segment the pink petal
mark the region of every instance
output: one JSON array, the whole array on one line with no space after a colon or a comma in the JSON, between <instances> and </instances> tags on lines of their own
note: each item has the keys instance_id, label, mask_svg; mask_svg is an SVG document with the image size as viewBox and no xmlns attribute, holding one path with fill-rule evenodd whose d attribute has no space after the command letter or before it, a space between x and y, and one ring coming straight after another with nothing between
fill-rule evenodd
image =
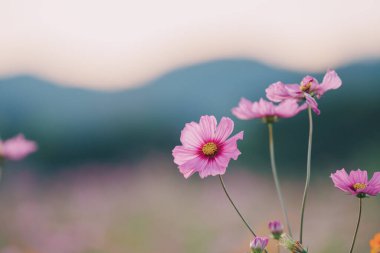
<instances>
[{"instance_id":1,"label":"pink petal","mask_svg":"<svg viewBox=\"0 0 380 253\"><path fill-rule=\"evenodd\" d=\"M372 178L368 183L368 186L366 190L367 194L374 196L375 196L380 193L380 172L375 172Z\"/></svg>"},{"instance_id":2,"label":"pink petal","mask_svg":"<svg viewBox=\"0 0 380 253\"><path fill-rule=\"evenodd\" d=\"M204 178L211 175L212 176L221 175L225 174L227 166L221 165L215 160L217 159L209 159L207 164L203 170L199 171L199 174L201 178Z\"/></svg>"},{"instance_id":3,"label":"pink petal","mask_svg":"<svg viewBox=\"0 0 380 253\"><path fill-rule=\"evenodd\" d=\"M355 194L355 193L356 192L351 189L352 185L352 183L350 179L349 180L349 176L345 170L346 169L340 169L342 170L337 170L336 172L331 174L331 176L330 176L335 186L336 187L345 192Z\"/></svg>"},{"instance_id":4,"label":"pink petal","mask_svg":"<svg viewBox=\"0 0 380 253\"><path fill-rule=\"evenodd\" d=\"M227 140L224 144L223 149L223 155L230 158L237 160L238 156L242 153L238 150L237 145L237 141L239 140L243 140L244 132L242 131Z\"/></svg>"},{"instance_id":5,"label":"pink petal","mask_svg":"<svg viewBox=\"0 0 380 253\"><path fill-rule=\"evenodd\" d=\"M265 100L261 98L258 103L254 103L254 107L255 106L257 105L257 109L260 115L265 116L271 116L275 115L275 107L273 103L271 102L265 101ZM256 109L254 108L253 108L254 110Z\"/></svg>"},{"instance_id":6,"label":"pink petal","mask_svg":"<svg viewBox=\"0 0 380 253\"><path fill-rule=\"evenodd\" d=\"M359 169L355 171L351 171L349 175L349 178L352 184L353 185L357 183L369 184L368 183L368 178L367 171L363 171Z\"/></svg>"},{"instance_id":7,"label":"pink petal","mask_svg":"<svg viewBox=\"0 0 380 253\"><path fill-rule=\"evenodd\" d=\"M31 153L35 152L37 150L37 146L35 142L34 141L26 140L22 134L20 134L16 136L1 143L0 144L0 154L7 159L14 160L20 160L22 159Z\"/></svg>"},{"instance_id":8,"label":"pink petal","mask_svg":"<svg viewBox=\"0 0 380 253\"><path fill-rule=\"evenodd\" d=\"M274 102L281 102L281 101L286 99L293 98L289 93L289 92L284 83L281 82L277 82L272 84L264 91L266 91L266 95L268 99Z\"/></svg>"},{"instance_id":9,"label":"pink petal","mask_svg":"<svg viewBox=\"0 0 380 253\"><path fill-rule=\"evenodd\" d=\"M174 162L178 165L184 164L184 163L197 157L198 155L197 150L192 149L184 146L177 146L173 149L172 154L174 158Z\"/></svg>"},{"instance_id":10,"label":"pink petal","mask_svg":"<svg viewBox=\"0 0 380 253\"><path fill-rule=\"evenodd\" d=\"M288 90L289 95L293 98L294 98L298 99L303 98L303 91L301 91L300 86L299 84L289 84L284 87Z\"/></svg>"},{"instance_id":11,"label":"pink petal","mask_svg":"<svg viewBox=\"0 0 380 253\"><path fill-rule=\"evenodd\" d=\"M209 160L198 157L188 161L181 165L179 167L180 172L184 175L185 178L189 178L190 176L196 172L203 171Z\"/></svg>"},{"instance_id":12,"label":"pink petal","mask_svg":"<svg viewBox=\"0 0 380 253\"><path fill-rule=\"evenodd\" d=\"M301 85L309 83L311 83L310 90L311 91L312 91L318 88L319 86L318 80L317 79L313 77L308 75L309 76L305 76L301 82Z\"/></svg>"},{"instance_id":13,"label":"pink petal","mask_svg":"<svg viewBox=\"0 0 380 253\"><path fill-rule=\"evenodd\" d=\"M230 161L231 157L227 156L223 154L224 155L220 155L215 158L216 163L218 164L220 168L227 168Z\"/></svg>"},{"instance_id":14,"label":"pink petal","mask_svg":"<svg viewBox=\"0 0 380 253\"><path fill-rule=\"evenodd\" d=\"M262 118L268 115L265 109L266 108L262 108L260 103L258 102L253 102L252 104L251 111L252 115L254 115L253 119L254 118Z\"/></svg>"},{"instance_id":15,"label":"pink petal","mask_svg":"<svg viewBox=\"0 0 380 253\"><path fill-rule=\"evenodd\" d=\"M374 196L378 195L380 191L380 187L376 187L368 186L363 192L367 194L367 195Z\"/></svg>"},{"instance_id":16,"label":"pink petal","mask_svg":"<svg viewBox=\"0 0 380 253\"><path fill-rule=\"evenodd\" d=\"M242 97L237 108L236 107L232 109L232 113L238 118L244 120L246 120L256 118L255 114L251 112L253 111L251 110L252 104L252 102L247 99L243 98Z\"/></svg>"},{"instance_id":17,"label":"pink petal","mask_svg":"<svg viewBox=\"0 0 380 253\"><path fill-rule=\"evenodd\" d=\"M318 108L318 104L314 98L310 96L310 94L305 93L305 98L307 103L317 115L320 115L320 110Z\"/></svg>"},{"instance_id":18,"label":"pink petal","mask_svg":"<svg viewBox=\"0 0 380 253\"><path fill-rule=\"evenodd\" d=\"M201 117L199 125L200 126L201 134L203 140L209 140L214 139L215 132L217 123L216 118L213 116L206 115Z\"/></svg>"},{"instance_id":19,"label":"pink petal","mask_svg":"<svg viewBox=\"0 0 380 253\"><path fill-rule=\"evenodd\" d=\"M301 106L301 108L295 100L286 100L282 102L275 108L275 115L282 118L289 118L294 116L304 109L306 109L306 106Z\"/></svg>"},{"instance_id":20,"label":"pink petal","mask_svg":"<svg viewBox=\"0 0 380 253\"><path fill-rule=\"evenodd\" d=\"M320 96L324 94L327 91L333 89L338 89L342 84L342 82L340 78L334 70L329 70L325 75L322 82L319 86L318 93Z\"/></svg>"},{"instance_id":21,"label":"pink petal","mask_svg":"<svg viewBox=\"0 0 380 253\"><path fill-rule=\"evenodd\" d=\"M219 123L216 130L215 136L215 140L219 142L224 142L231 134L234 128L234 123L231 119L227 117L223 117Z\"/></svg>"},{"instance_id":22,"label":"pink petal","mask_svg":"<svg viewBox=\"0 0 380 253\"><path fill-rule=\"evenodd\" d=\"M368 184L371 185L376 185L380 186L380 172L375 172L372 178L369 182Z\"/></svg>"},{"instance_id":23,"label":"pink petal","mask_svg":"<svg viewBox=\"0 0 380 253\"><path fill-rule=\"evenodd\" d=\"M198 149L203 143L203 140L201 134L201 130L199 124L195 122L191 122L186 124L184 129L181 132L180 142L186 147L194 149Z\"/></svg>"}]
</instances>

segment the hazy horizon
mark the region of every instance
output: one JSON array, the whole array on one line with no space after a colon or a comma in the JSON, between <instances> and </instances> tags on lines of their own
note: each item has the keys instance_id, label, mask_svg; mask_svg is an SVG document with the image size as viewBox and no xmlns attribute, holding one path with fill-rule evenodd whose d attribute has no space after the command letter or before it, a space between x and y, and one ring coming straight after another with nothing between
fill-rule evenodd
<instances>
[{"instance_id":1,"label":"hazy horizon","mask_svg":"<svg viewBox=\"0 0 380 253\"><path fill-rule=\"evenodd\" d=\"M309 1L293 0L284 2L255 0L240 0L236 2L209 0L205 1L197 0L187 3L170 0L164 0L157 2L146 1L94 0L53 0L5 0L0 3L0 27L2 42L0 46L0 75L25 73L34 75L67 85L104 89L127 88L142 84L174 69L216 59L242 57L289 70L308 71L320 71L330 68L336 68L360 60L380 57L380 34L377 29L380 25L380 1L336 0ZM344 4L344 11L339 10Z\"/></svg>"}]
</instances>

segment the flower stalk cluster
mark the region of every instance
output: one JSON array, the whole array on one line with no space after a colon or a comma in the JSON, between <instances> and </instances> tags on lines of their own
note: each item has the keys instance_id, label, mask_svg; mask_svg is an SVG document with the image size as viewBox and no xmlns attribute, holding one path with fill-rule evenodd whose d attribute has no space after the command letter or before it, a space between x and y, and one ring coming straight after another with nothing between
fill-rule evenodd
<instances>
[{"instance_id":1,"label":"flower stalk cluster","mask_svg":"<svg viewBox=\"0 0 380 253\"><path fill-rule=\"evenodd\" d=\"M232 108L232 114L242 120L260 119L268 126L270 162L275 186L286 226L286 233L281 221L273 221L269 223L270 237L275 240L284 248L293 253L305 253L309 251L303 246L304 220L311 175L311 161L313 133L313 113L320 116L320 111L316 100L321 98L327 91L337 89L342 85L342 81L335 71L329 69L320 84L315 77L305 76L299 84L286 84L279 82L271 84L266 90L266 96L270 101L263 99L253 102L245 98L241 99L237 107ZM187 123L181 133L181 145L173 149L174 162L178 165L179 171L187 178L197 172L201 178L218 175L224 192L242 221L255 238L250 242L251 253L267 252L268 237L258 236L240 212L227 190L222 177L225 173L231 159L236 160L241 154L237 146L237 141L243 139L244 132L242 131L230 137L234 129L234 123L229 117L223 117L219 123L213 115L205 115L200 118L199 122ZM306 178L300 213L300 237L298 241L293 239L291 225L288 215L278 175L275 159L274 136L274 124L281 119L290 118L295 116L304 110L308 111L309 133L307 149ZM353 252L361 218L362 208L362 201L364 197L375 196L380 192L380 172L374 173L373 178L368 180L367 171L353 171L349 174L343 169L331 174L331 178L336 187L343 191L359 198L360 204L358 219L350 251Z\"/></svg>"},{"instance_id":2,"label":"flower stalk cluster","mask_svg":"<svg viewBox=\"0 0 380 253\"><path fill-rule=\"evenodd\" d=\"M290 252L295 253L306 253L309 252L305 249L304 248L299 241L296 241L286 234L283 234L280 239L280 245L289 250Z\"/></svg>"}]
</instances>

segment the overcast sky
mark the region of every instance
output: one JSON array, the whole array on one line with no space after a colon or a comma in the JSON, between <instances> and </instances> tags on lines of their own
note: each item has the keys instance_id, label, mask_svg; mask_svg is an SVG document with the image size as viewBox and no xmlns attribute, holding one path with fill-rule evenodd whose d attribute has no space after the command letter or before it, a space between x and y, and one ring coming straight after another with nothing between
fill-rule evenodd
<instances>
[{"instance_id":1,"label":"overcast sky","mask_svg":"<svg viewBox=\"0 0 380 253\"><path fill-rule=\"evenodd\" d=\"M169 0L0 0L0 76L27 73L36 75L46 79L68 85L105 89L125 88L136 86L178 67L215 59L241 57L254 59L275 66L292 70L321 71L366 58L378 58L380 54L380 0L288 0L284 1L260 0L193 0L189 1Z\"/></svg>"}]
</instances>

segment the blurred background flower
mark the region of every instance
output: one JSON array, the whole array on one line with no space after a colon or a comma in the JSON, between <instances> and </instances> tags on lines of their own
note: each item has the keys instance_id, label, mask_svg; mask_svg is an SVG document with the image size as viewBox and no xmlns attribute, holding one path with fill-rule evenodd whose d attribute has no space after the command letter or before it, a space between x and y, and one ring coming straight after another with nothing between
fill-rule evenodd
<instances>
[{"instance_id":1,"label":"blurred background flower","mask_svg":"<svg viewBox=\"0 0 380 253\"><path fill-rule=\"evenodd\" d=\"M371 253L376 253L380 252L380 233L377 233L370 241Z\"/></svg>"},{"instance_id":2,"label":"blurred background flower","mask_svg":"<svg viewBox=\"0 0 380 253\"><path fill-rule=\"evenodd\" d=\"M12 138L2 141L0 139L0 154L1 158L5 159L16 160L20 160L24 158L28 155L36 151L37 149L37 145L34 141L26 140L22 133Z\"/></svg>"},{"instance_id":3,"label":"blurred background flower","mask_svg":"<svg viewBox=\"0 0 380 253\"><path fill-rule=\"evenodd\" d=\"M308 73L321 81L327 69L335 69L344 83L339 90L326 94L319 104L322 113L316 120L313 152L313 173L304 239L312 252L347 252L355 224L348 223L356 216L356 207L351 198L335 190L328 176L339 167L368 168L369 174L379 169L379 154L380 66L380 2L374 0L300 1L199 1L184 2L169 0L154 1L86 0L3 0L0 5L0 133L3 138L21 133L38 143L39 151L21 162L6 161L3 180L0 186L0 252L42 253L135 252L246 252L250 237L225 199L216 178L183 180L172 160L171 150L176 145L184 124L207 114L234 117L230 111L243 96L255 101L265 96L265 87L277 81L295 83ZM257 121L236 121L235 131L245 131L245 140L238 143L242 154L224 177L232 196L259 234L268 234L267 221L282 218L271 177L265 125ZM302 185L306 163L307 116L301 112L296 118L280 120L276 127L276 148L278 168L293 227L297 228ZM380 225L378 198L370 198L366 203L356 248L368 253L368 242Z\"/></svg>"}]
</instances>

